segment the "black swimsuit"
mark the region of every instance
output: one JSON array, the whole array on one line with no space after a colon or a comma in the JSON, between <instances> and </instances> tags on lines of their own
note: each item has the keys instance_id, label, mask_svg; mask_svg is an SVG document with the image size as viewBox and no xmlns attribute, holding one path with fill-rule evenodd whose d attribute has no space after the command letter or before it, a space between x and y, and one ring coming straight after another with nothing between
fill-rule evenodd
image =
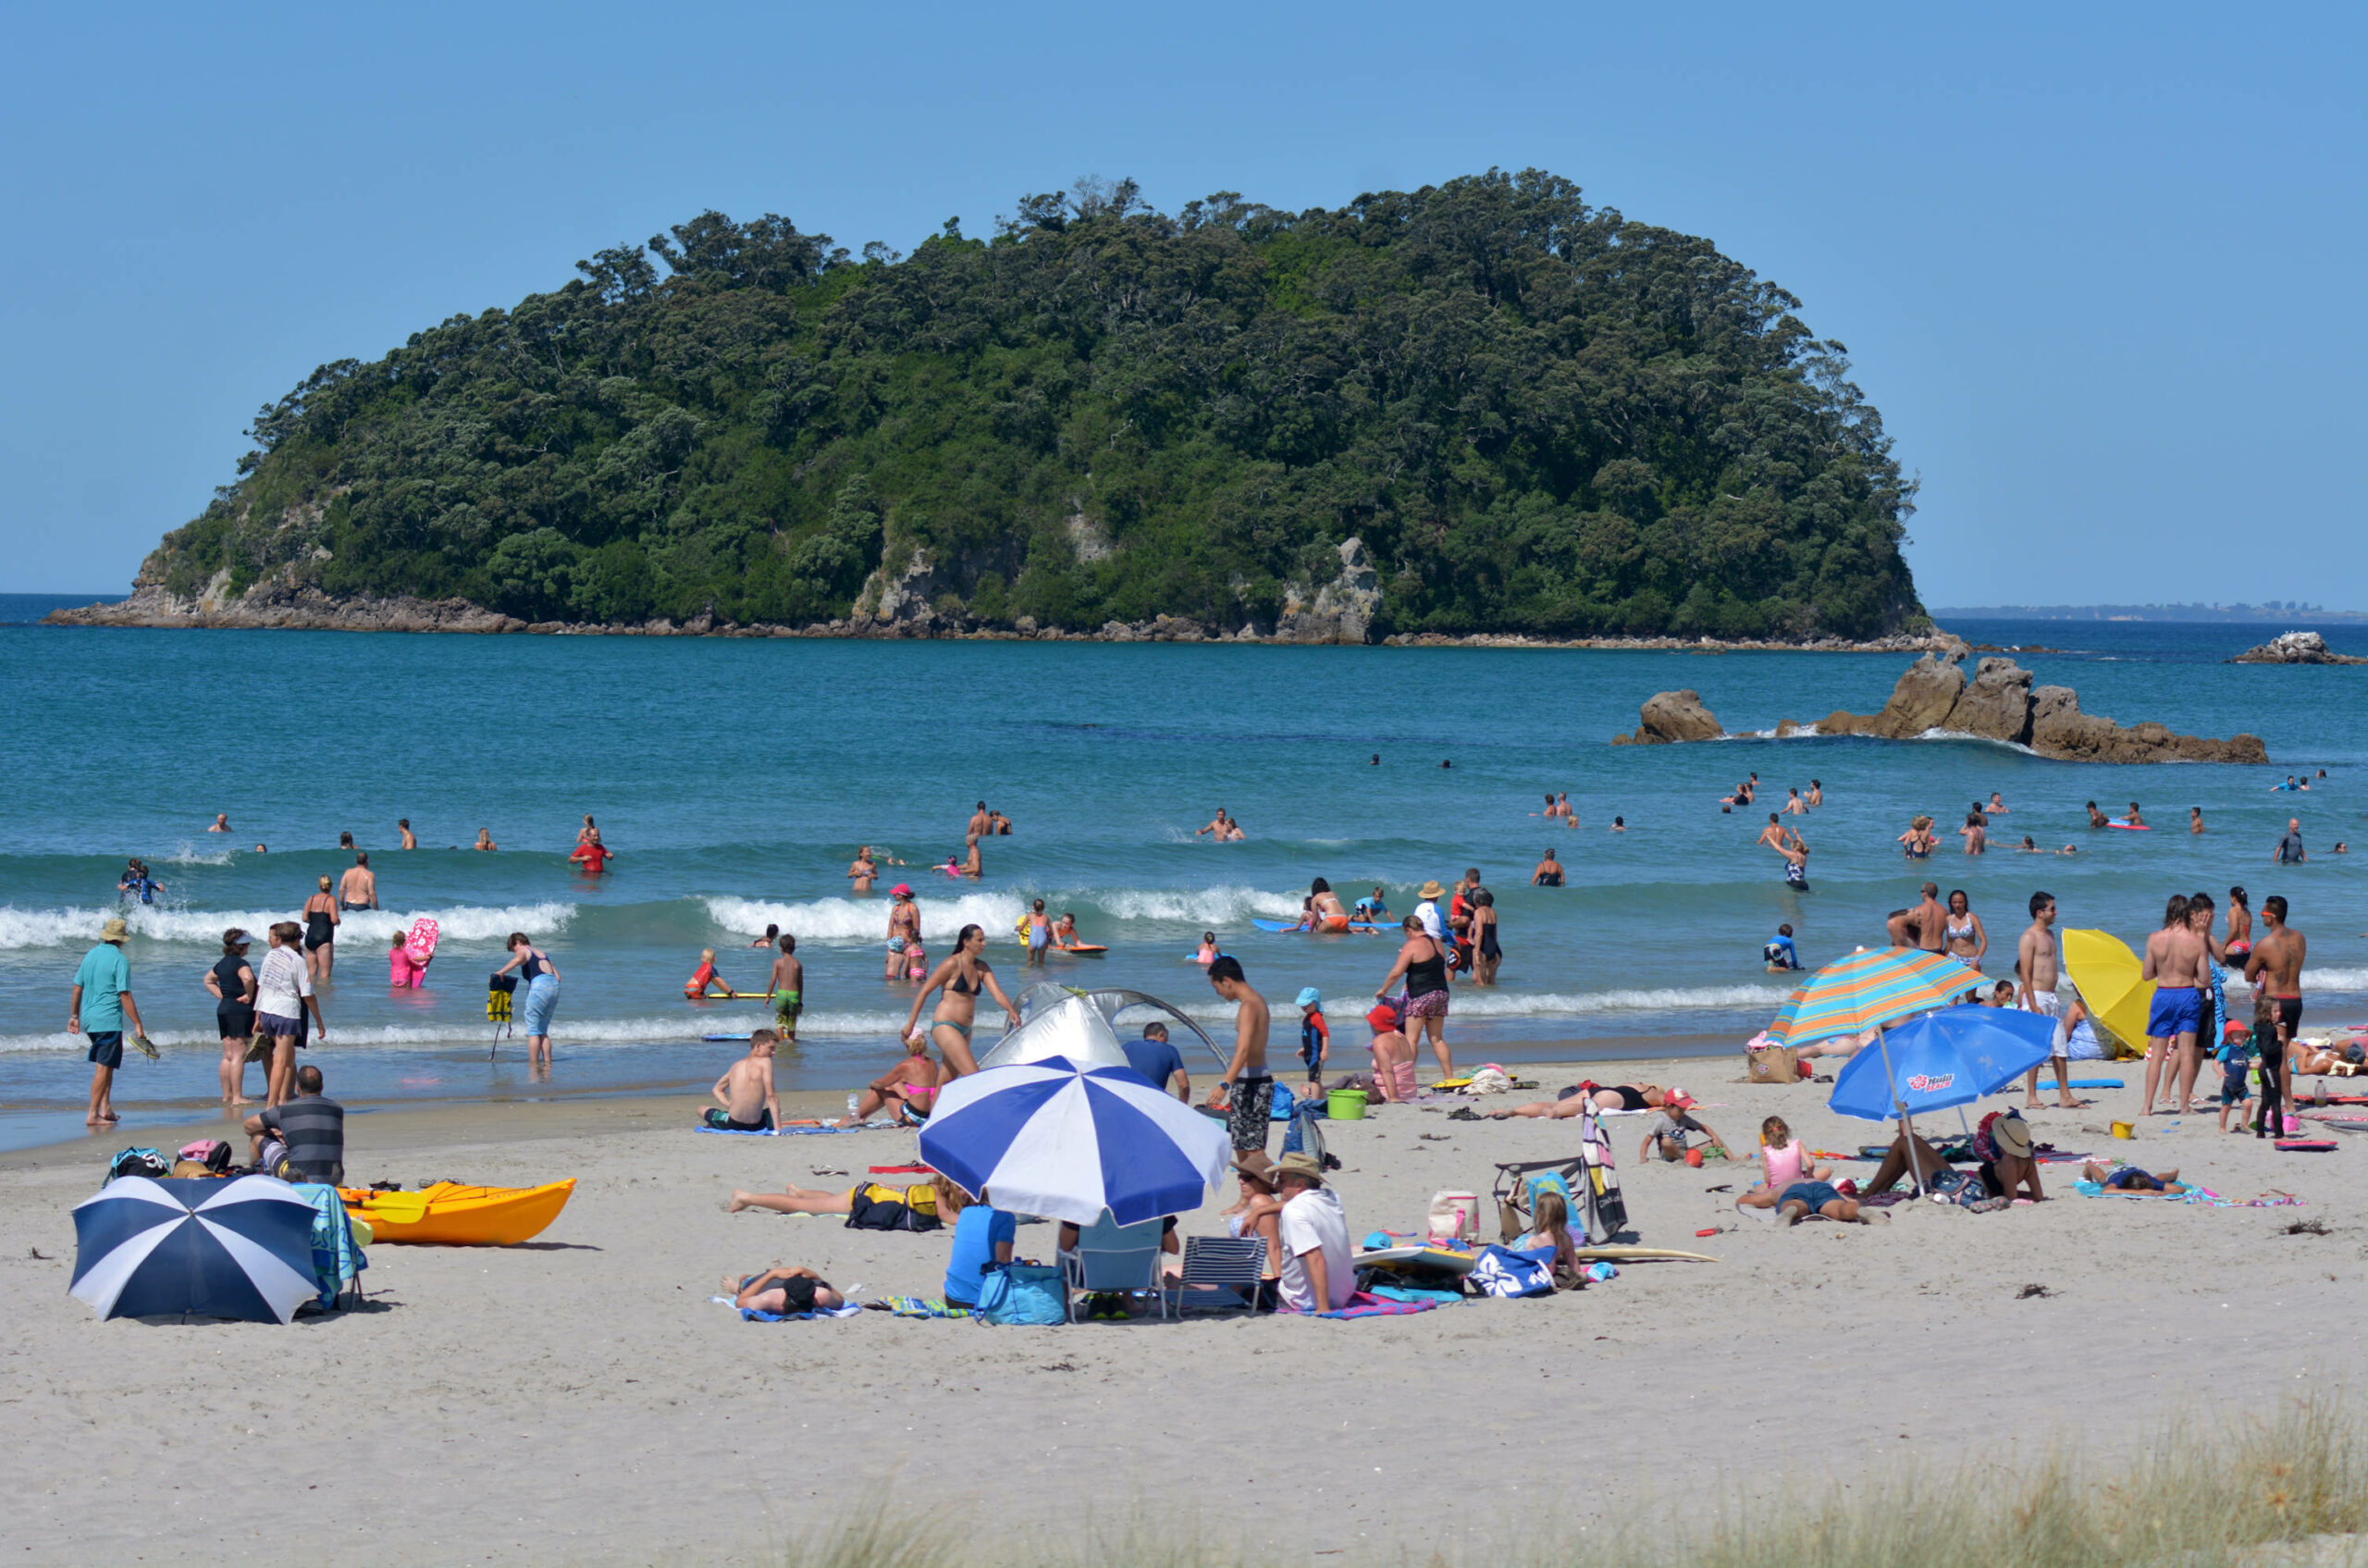
<instances>
[{"instance_id":1,"label":"black swimsuit","mask_svg":"<svg viewBox=\"0 0 2368 1568\"><path fill-rule=\"evenodd\" d=\"M330 945L334 939L334 930L329 914L326 911L308 911L306 915L307 925L302 945L309 950Z\"/></svg>"},{"instance_id":2,"label":"black swimsuit","mask_svg":"<svg viewBox=\"0 0 2368 1568\"><path fill-rule=\"evenodd\" d=\"M1536 885L1558 887L1564 885L1563 872L1559 870L1544 874L1538 878Z\"/></svg>"},{"instance_id":3,"label":"black swimsuit","mask_svg":"<svg viewBox=\"0 0 2368 1568\"><path fill-rule=\"evenodd\" d=\"M1406 994L1411 997L1448 991L1447 959L1435 952L1435 957L1410 963L1405 972Z\"/></svg>"},{"instance_id":4,"label":"black swimsuit","mask_svg":"<svg viewBox=\"0 0 2368 1568\"><path fill-rule=\"evenodd\" d=\"M219 1039L232 1039L252 1035L254 1025L254 1009L243 1000L246 988L239 978L239 970L248 967L248 960L240 956L226 956L211 969L222 994L216 1009Z\"/></svg>"}]
</instances>

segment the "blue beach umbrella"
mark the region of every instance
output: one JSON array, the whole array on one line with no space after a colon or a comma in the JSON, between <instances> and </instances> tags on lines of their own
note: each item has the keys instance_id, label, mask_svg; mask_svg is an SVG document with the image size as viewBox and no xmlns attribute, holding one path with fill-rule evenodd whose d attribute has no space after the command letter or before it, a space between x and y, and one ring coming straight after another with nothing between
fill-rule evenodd
<instances>
[{"instance_id":1,"label":"blue beach umbrella","mask_svg":"<svg viewBox=\"0 0 2368 1568\"><path fill-rule=\"evenodd\" d=\"M1846 1116L1879 1121L1965 1105L1998 1090L2050 1057L2056 1020L2041 1015L2006 1008L1958 1005L1930 1013L1879 1035L1879 1048L1860 1051L1840 1070L1829 1103L1832 1109Z\"/></svg>"},{"instance_id":2,"label":"blue beach umbrella","mask_svg":"<svg viewBox=\"0 0 2368 1568\"><path fill-rule=\"evenodd\" d=\"M228 1179L120 1178L74 1208L79 1253L68 1292L96 1308L102 1317L197 1315L249 1321L287 1323L302 1302L316 1295L311 1243L314 1207L285 1182L264 1174Z\"/></svg>"},{"instance_id":3,"label":"blue beach umbrella","mask_svg":"<svg viewBox=\"0 0 2368 1568\"><path fill-rule=\"evenodd\" d=\"M1080 1068L1065 1057L984 1069L944 1087L919 1141L921 1160L974 1195L989 1190L998 1208L1091 1225L1107 1209L1120 1225L1196 1209L1215 1191L1229 1161L1230 1144L1223 1125L1199 1113L1125 1068Z\"/></svg>"}]
</instances>

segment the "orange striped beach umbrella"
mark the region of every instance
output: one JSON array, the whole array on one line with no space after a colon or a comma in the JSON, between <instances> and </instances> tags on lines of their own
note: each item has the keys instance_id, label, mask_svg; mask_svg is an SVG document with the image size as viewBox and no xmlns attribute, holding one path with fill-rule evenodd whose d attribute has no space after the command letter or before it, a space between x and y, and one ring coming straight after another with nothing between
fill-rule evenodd
<instances>
[{"instance_id":1,"label":"orange striped beach umbrella","mask_svg":"<svg viewBox=\"0 0 2368 1568\"><path fill-rule=\"evenodd\" d=\"M1800 1046L1879 1028L1946 1005L1980 978L1954 957L1911 949L1863 949L1818 970L1790 994L1767 1033L1781 1045Z\"/></svg>"}]
</instances>

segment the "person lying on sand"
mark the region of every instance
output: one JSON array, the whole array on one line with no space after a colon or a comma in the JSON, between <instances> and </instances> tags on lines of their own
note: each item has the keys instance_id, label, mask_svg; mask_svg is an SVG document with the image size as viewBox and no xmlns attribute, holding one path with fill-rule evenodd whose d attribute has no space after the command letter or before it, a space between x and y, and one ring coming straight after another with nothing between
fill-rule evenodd
<instances>
[{"instance_id":1,"label":"person lying on sand","mask_svg":"<svg viewBox=\"0 0 2368 1568\"><path fill-rule=\"evenodd\" d=\"M2190 1189L2177 1180L2178 1171L2173 1168L2159 1174L2152 1174L2135 1167L2120 1167L2109 1172L2099 1162L2090 1161L2083 1166L2083 1179L2110 1190L2138 1192L2157 1192L2168 1195L2182 1195Z\"/></svg>"},{"instance_id":2,"label":"person lying on sand","mask_svg":"<svg viewBox=\"0 0 2368 1568\"><path fill-rule=\"evenodd\" d=\"M1526 1117L1561 1118L1575 1116L1591 1107L1599 1111L1638 1111L1661 1108L1669 1093L1682 1093L1651 1084L1637 1086L1601 1086L1587 1081L1552 1102L1532 1103L1490 1113L1490 1118Z\"/></svg>"},{"instance_id":3,"label":"person lying on sand","mask_svg":"<svg viewBox=\"0 0 2368 1568\"><path fill-rule=\"evenodd\" d=\"M1911 1175L1910 1139L1904 1134L1895 1139L1872 1177L1862 1188L1863 1192L1873 1193L1886 1191L1903 1176ZM1929 1184L1936 1174L1952 1168L1933 1146L1921 1137L1913 1138L1913 1172L1920 1185Z\"/></svg>"},{"instance_id":4,"label":"person lying on sand","mask_svg":"<svg viewBox=\"0 0 2368 1568\"><path fill-rule=\"evenodd\" d=\"M1778 1199L1778 1224L1788 1227L1795 1225L1813 1215L1842 1223L1871 1224L1856 1198L1844 1197L1830 1183L1812 1181L1797 1183L1782 1191ZM1889 1218L1877 1211L1877 1217Z\"/></svg>"},{"instance_id":5,"label":"person lying on sand","mask_svg":"<svg viewBox=\"0 0 2368 1568\"><path fill-rule=\"evenodd\" d=\"M844 1297L809 1267L777 1266L736 1281L729 1275L722 1277L721 1289L733 1294L734 1307L790 1316L818 1310L835 1310L845 1304Z\"/></svg>"},{"instance_id":6,"label":"person lying on sand","mask_svg":"<svg viewBox=\"0 0 2368 1568\"><path fill-rule=\"evenodd\" d=\"M783 1214L853 1215L858 1204L897 1203L934 1221L938 1211L937 1192L932 1182L902 1187L869 1183L842 1191L803 1189L789 1184L782 1193L756 1193L736 1190L726 1206L726 1212L736 1213L752 1206Z\"/></svg>"}]
</instances>

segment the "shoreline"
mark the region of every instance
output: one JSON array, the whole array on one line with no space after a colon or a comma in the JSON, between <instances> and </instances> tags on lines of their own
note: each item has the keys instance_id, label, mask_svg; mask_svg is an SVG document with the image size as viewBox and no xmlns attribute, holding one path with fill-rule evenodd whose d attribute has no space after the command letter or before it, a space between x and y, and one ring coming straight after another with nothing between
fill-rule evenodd
<instances>
[{"instance_id":1,"label":"shoreline","mask_svg":"<svg viewBox=\"0 0 2368 1568\"><path fill-rule=\"evenodd\" d=\"M679 623L663 617L638 623L532 623L461 599L339 599L304 590L278 602L210 608L144 589L125 600L52 610L37 624L66 627L193 630L280 630L613 636L683 636L897 641L1164 642L1300 647L1343 646L1673 651L1900 654L1946 650L1961 642L1941 629L1861 640L1830 637L1788 640L1687 637L1672 636L1557 638L1511 633L1398 633L1369 640L1259 632L1248 625L1231 632L1165 614L1144 623L1110 622L1090 630L1034 626L944 630L911 621L836 621L801 625L720 623L706 615Z\"/></svg>"}]
</instances>

